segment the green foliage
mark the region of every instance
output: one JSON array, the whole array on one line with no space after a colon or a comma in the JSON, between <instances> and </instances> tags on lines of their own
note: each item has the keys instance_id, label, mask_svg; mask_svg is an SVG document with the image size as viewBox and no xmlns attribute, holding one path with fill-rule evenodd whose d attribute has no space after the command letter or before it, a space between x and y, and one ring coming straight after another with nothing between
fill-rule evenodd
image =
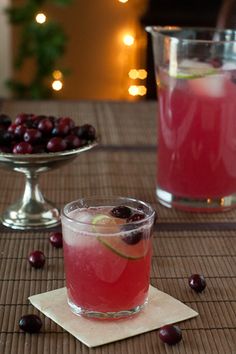
<instances>
[{"instance_id":1,"label":"green foliage","mask_svg":"<svg viewBox=\"0 0 236 354\"><path fill-rule=\"evenodd\" d=\"M21 36L17 54L14 63L15 68L17 72L21 70L27 59L33 60L35 67L33 76L28 84L15 80L8 80L7 84L16 98L32 98L37 99L44 98L48 98L52 96L52 91L49 86L50 84L52 72L56 69L58 69L57 62L65 52L66 48L67 38L62 27L54 21L48 20L44 23L40 24L35 21L35 17L37 13L41 12L43 5L51 3L60 6L69 5L73 0L26 0L24 5L18 6L12 6L7 9L6 10L10 23L19 27Z\"/></svg>"}]
</instances>

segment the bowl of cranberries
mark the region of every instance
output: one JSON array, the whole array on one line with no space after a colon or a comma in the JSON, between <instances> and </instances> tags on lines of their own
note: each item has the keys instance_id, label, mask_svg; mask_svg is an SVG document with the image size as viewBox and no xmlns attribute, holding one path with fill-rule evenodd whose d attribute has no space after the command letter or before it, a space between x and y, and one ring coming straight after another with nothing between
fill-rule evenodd
<instances>
[{"instance_id":1,"label":"bowl of cranberries","mask_svg":"<svg viewBox=\"0 0 236 354\"><path fill-rule=\"evenodd\" d=\"M97 135L94 126L88 123L78 125L73 118L67 116L59 117L48 115L39 115L24 113L20 113L13 120L6 114L0 114L0 166L12 170L23 173L26 178L25 188L22 196L20 200L5 211L1 218L4 225L15 229L27 229L53 227L60 224L60 217L58 208L51 203L45 200L40 190L38 182L38 177L40 173L56 168L69 163L81 153L91 149L97 145Z\"/></svg>"}]
</instances>

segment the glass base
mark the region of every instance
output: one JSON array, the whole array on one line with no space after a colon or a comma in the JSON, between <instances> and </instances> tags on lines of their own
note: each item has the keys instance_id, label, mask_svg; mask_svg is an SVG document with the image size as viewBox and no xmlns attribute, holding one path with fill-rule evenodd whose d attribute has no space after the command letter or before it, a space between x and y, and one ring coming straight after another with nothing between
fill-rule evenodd
<instances>
[{"instance_id":1,"label":"glass base","mask_svg":"<svg viewBox=\"0 0 236 354\"><path fill-rule=\"evenodd\" d=\"M210 212L212 213L217 212L221 212L225 211L230 210L236 207L236 195L232 195L219 198L203 198L201 199L176 196L158 187L156 189L156 195L159 203L166 207L171 208L175 208L180 209L184 211L197 212Z\"/></svg>"},{"instance_id":2,"label":"glass base","mask_svg":"<svg viewBox=\"0 0 236 354\"><path fill-rule=\"evenodd\" d=\"M93 319L118 319L125 318L136 315L137 314L142 310L147 303L147 299L144 303L145 304L140 305L128 310L126 310L115 312L104 312L94 311L80 307L76 305L69 299L68 298L68 303L72 312L76 314L77 315Z\"/></svg>"},{"instance_id":3,"label":"glass base","mask_svg":"<svg viewBox=\"0 0 236 354\"><path fill-rule=\"evenodd\" d=\"M10 206L3 214L1 217L2 224L13 229L23 230L28 229L51 228L60 225L60 213L59 209L54 206L50 203L46 201L40 202L35 201L31 201L24 204L21 200L15 204Z\"/></svg>"}]
</instances>

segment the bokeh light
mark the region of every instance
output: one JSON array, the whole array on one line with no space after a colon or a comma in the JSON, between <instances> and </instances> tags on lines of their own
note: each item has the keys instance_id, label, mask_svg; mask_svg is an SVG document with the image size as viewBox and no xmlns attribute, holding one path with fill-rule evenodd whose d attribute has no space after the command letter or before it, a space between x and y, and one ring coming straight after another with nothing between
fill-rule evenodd
<instances>
[{"instance_id":1,"label":"bokeh light","mask_svg":"<svg viewBox=\"0 0 236 354\"><path fill-rule=\"evenodd\" d=\"M35 18L36 22L40 24L42 24L46 22L46 15L42 13L38 13Z\"/></svg>"}]
</instances>

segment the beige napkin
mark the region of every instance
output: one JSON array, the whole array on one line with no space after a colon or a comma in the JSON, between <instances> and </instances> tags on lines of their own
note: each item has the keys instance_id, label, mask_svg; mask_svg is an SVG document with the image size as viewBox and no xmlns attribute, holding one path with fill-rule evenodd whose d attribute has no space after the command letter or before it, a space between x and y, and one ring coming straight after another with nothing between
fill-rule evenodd
<instances>
[{"instance_id":1,"label":"beige napkin","mask_svg":"<svg viewBox=\"0 0 236 354\"><path fill-rule=\"evenodd\" d=\"M158 290L150 285L149 292L149 299L148 303L142 311L137 315L131 318L110 321L104 320L93 320L78 316L72 313L67 303L66 292L66 288L62 288L48 292L29 297L30 302L38 309L55 322L82 342L89 347L93 347L119 340L156 329L166 324L174 323L188 319L196 316L199 314L179 301L167 294Z\"/></svg>"}]
</instances>

